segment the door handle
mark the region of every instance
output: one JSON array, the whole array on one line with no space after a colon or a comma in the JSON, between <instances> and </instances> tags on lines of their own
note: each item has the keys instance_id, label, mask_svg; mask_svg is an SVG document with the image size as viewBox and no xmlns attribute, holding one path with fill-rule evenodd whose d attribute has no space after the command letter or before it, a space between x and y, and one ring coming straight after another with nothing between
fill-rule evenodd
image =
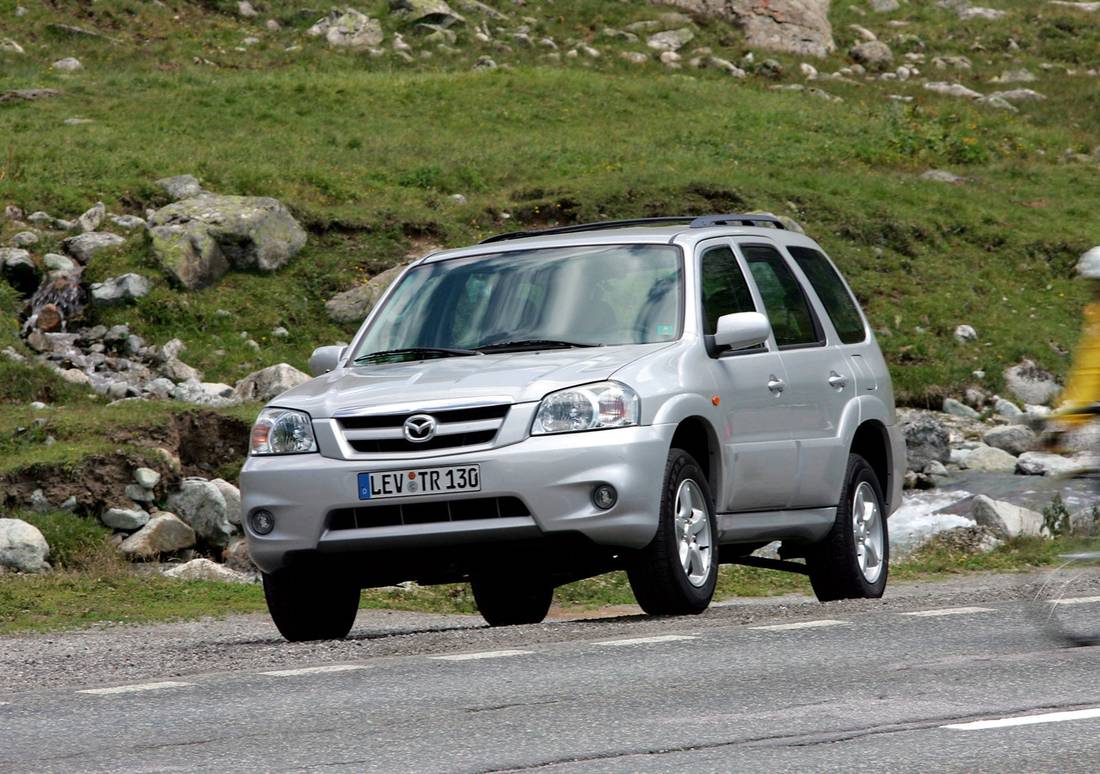
<instances>
[{"instance_id":1,"label":"door handle","mask_svg":"<svg viewBox=\"0 0 1100 774\"><path fill-rule=\"evenodd\" d=\"M770 375L767 384L769 390L776 394L782 393L785 388L785 382L774 375Z\"/></svg>"},{"instance_id":2,"label":"door handle","mask_svg":"<svg viewBox=\"0 0 1100 774\"><path fill-rule=\"evenodd\" d=\"M846 385L848 381L846 377L840 374L835 371L831 371L827 381L830 386L837 389L843 389Z\"/></svg>"}]
</instances>

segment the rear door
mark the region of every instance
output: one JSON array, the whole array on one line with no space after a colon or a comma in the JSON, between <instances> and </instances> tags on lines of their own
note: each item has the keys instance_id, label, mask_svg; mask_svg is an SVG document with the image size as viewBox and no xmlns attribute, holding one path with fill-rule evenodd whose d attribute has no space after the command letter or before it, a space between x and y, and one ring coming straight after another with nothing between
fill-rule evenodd
<instances>
[{"instance_id":1,"label":"rear door","mask_svg":"<svg viewBox=\"0 0 1100 774\"><path fill-rule=\"evenodd\" d=\"M797 450L783 418L787 405L785 390L786 374L774 341L770 340L760 347L739 351L711 351L711 361L715 396L723 412L723 426L718 428L724 459L723 491L716 494L719 512L783 509L788 501L797 465ZM714 335L718 318L726 314L762 310L746 279L745 267L736 255L728 238L703 242L698 249L703 334Z\"/></svg>"}]
</instances>

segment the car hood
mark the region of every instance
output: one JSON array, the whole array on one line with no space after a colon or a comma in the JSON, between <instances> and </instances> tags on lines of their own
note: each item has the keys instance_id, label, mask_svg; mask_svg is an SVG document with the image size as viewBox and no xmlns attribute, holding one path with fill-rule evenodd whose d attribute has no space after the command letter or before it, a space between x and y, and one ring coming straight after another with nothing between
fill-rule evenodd
<instances>
[{"instance_id":1,"label":"car hood","mask_svg":"<svg viewBox=\"0 0 1100 774\"><path fill-rule=\"evenodd\" d=\"M576 385L604 380L627 364L668 347L670 343L662 343L464 356L338 369L288 391L271 401L271 405L302 410L317 418L353 414L378 407L392 406L413 411L425 404L478 401L519 403L539 400L549 392Z\"/></svg>"}]
</instances>

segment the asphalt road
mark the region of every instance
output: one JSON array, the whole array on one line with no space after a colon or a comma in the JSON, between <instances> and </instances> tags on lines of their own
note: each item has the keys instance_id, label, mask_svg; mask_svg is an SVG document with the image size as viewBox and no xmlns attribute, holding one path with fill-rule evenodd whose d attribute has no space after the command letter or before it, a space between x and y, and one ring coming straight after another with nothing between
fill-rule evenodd
<instances>
[{"instance_id":1,"label":"asphalt road","mask_svg":"<svg viewBox=\"0 0 1100 774\"><path fill-rule=\"evenodd\" d=\"M151 627L116 627L71 634L0 638L0 772L322 771L439 772L887 771L1094 772L1100 768L1100 648L1060 648L1046 636L1020 600L1020 578L1001 576L948 583L895 586L886 600L822 605L800 598L723 605L695 618L653 619L632 616L487 630L474 618L363 611L348 642L296 645L282 644L263 617Z\"/></svg>"}]
</instances>

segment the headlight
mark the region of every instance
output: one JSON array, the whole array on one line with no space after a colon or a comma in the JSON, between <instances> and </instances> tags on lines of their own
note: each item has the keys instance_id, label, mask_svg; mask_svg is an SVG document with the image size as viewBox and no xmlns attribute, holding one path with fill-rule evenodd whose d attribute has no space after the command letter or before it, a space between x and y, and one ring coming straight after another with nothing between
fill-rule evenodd
<instances>
[{"instance_id":1,"label":"headlight","mask_svg":"<svg viewBox=\"0 0 1100 774\"><path fill-rule=\"evenodd\" d=\"M580 431L631 426L639 423L639 400L637 394L626 385L615 382L602 382L567 389L552 393L544 398L536 414L532 429L534 435Z\"/></svg>"},{"instance_id":2,"label":"headlight","mask_svg":"<svg viewBox=\"0 0 1100 774\"><path fill-rule=\"evenodd\" d=\"M270 408L262 410L251 431L251 455L293 454L315 452L317 449L310 416L303 412L286 409Z\"/></svg>"}]
</instances>

